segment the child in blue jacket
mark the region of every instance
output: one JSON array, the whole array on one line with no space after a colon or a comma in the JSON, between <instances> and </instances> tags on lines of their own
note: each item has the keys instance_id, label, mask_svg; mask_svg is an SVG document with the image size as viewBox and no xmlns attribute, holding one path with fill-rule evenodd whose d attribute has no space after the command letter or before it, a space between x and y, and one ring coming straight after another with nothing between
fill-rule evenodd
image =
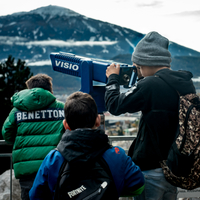
<instances>
[{"instance_id":1,"label":"child in blue jacket","mask_svg":"<svg viewBox=\"0 0 200 200\"><path fill-rule=\"evenodd\" d=\"M144 188L144 177L139 167L132 161L130 157L126 155L124 150L118 146L114 147L111 147L107 136L104 131L97 128L100 126L101 118L98 113L96 104L94 100L89 94L80 92L75 92L67 98L64 109L65 115L63 122L66 131L63 135L62 138L57 147L58 151L53 149L46 157L41 165L36 177L32 188L29 193L30 198L35 200L44 199L54 199L55 188L60 168L65 159L66 159L69 164L79 166L86 162L89 162L98 155L101 155L107 163L111 171L117 191L119 197L123 195L135 196L141 194Z\"/></svg>"}]
</instances>

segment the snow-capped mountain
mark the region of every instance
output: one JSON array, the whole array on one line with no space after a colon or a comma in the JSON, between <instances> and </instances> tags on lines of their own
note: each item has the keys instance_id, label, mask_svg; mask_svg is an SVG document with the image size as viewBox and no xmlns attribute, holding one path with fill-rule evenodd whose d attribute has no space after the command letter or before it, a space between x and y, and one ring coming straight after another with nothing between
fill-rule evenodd
<instances>
[{"instance_id":1,"label":"snow-capped mountain","mask_svg":"<svg viewBox=\"0 0 200 200\"><path fill-rule=\"evenodd\" d=\"M105 59L109 59L120 54L131 54L135 46L144 35L140 33L127 28L122 27L112 24L88 18L73 11L62 7L54 6L50 6L38 8L29 12L22 12L0 17L0 59L7 58L8 54L12 54L15 57L31 61L35 61L49 59L49 53L53 51L57 51L72 52L79 55L85 55ZM199 56L200 53L187 48L185 48L171 41L170 50L173 56Z\"/></svg>"},{"instance_id":2,"label":"snow-capped mountain","mask_svg":"<svg viewBox=\"0 0 200 200\"><path fill-rule=\"evenodd\" d=\"M56 51L72 52L79 55L87 55L100 58L109 59L119 54L131 53L135 45L143 36L143 34L136 32L132 30L86 17L70 10L65 8L54 6L47 6L28 12L22 12L0 17L0 46L2 47L0 50L0 59L6 58L8 54L12 54L14 57L32 61L44 60L49 59L49 54L53 51L58 52Z\"/></svg>"},{"instance_id":3,"label":"snow-capped mountain","mask_svg":"<svg viewBox=\"0 0 200 200\"><path fill-rule=\"evenodd\" d=\"M50 6L38 8L29 12L20 12L5 16L0 16L0 60L6 59L10 54L17 59L25 60L28 66L30 66L34 73L40 72L44 72L44 71L48 65L47 71L49 72L50 62L49 56L51 52L67 52L82 56L93 58L107 59L111 60L115 57L119 61L131 64L130 58L135 46L145 35L130 29L105 22L89 18L66 8L50 5ZM182 66L180 58L190 59L196 57L199 64L200 52L195 51L177 44L171 41L170 44L169 49L174 59L175 64L178 59L180 69ZM190 65L183 68L191 68L191 61ZM43 66L41 67L34 67L32 66ZM55 76L52 71L52 76Z\"/></svg>"}]
</instances>

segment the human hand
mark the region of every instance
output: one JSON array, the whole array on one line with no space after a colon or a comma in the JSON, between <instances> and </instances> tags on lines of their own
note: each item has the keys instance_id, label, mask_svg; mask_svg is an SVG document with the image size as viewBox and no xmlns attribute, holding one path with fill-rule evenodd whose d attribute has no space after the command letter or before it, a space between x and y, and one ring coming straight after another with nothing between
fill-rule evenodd
<instances>
[{"instance_id":1,"label":"human hand","mask_svg":"<svg viewBox=\"0 0 200 200\"><path fill-rule=\"evenodd\" d=\"M113 62L108 68L107 66L106 75L108 79L110 75L113 74L118 74L119 76L120 70L120 65L119 64L115 65Z\"/></svg>"}]
</instances>

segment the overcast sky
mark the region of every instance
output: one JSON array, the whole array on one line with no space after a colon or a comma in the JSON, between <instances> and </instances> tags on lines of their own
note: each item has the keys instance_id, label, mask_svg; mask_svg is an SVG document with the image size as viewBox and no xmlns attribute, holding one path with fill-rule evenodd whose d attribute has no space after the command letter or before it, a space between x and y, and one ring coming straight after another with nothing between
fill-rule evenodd
<instances>
[{"instance_id":1,"label":"overcast sky","mask_svg":"<svg viewBox=\"0 0 200 200\"><path fill-rule=\"evenodd\" d=\"M29 1L21 0L0 0L0 16L11 14L16 12L29 11L43 6L54 5L67 8L91 18L97 19L132 29L145 34L151 31L156 31L166 37L170 40L184 46L191 48L200 52L200 0L33 0Z\"/></svg>"}]
</instances>

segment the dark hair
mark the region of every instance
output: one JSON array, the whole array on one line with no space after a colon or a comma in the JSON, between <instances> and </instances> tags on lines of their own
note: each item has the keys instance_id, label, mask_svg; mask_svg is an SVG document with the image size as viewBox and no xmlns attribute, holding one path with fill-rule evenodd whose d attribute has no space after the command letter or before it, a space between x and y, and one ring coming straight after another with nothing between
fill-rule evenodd
<instances>
[{"instance_id":1,"label":"dark hair","mask_svg":"<svg viewBox=\"0 0 200 200\"><path fill-rule=\"evenodd\" d=\"M52 93L53 93L52 82L52 78L49 76L45 74L38 74L34 76L33 76L29 79L26 81L26 85L28 89L37 88L42 88L51 92Z\"/></svg>"},{"instance_id":2,"label":"dark hair","mask_svg":"<svg viewBox=\"0 0 200 200\"><path fill-rule=\"evenodd\" d=\"M67 122L71 130L74 130L78 128L92 128L95 124L96 119L98 115L97 107L96 103L92 97L92 96L86 93L80 92L75 92L68 97L65 104L64 109L66 122Z\"/></svg>"}]
</instances>

